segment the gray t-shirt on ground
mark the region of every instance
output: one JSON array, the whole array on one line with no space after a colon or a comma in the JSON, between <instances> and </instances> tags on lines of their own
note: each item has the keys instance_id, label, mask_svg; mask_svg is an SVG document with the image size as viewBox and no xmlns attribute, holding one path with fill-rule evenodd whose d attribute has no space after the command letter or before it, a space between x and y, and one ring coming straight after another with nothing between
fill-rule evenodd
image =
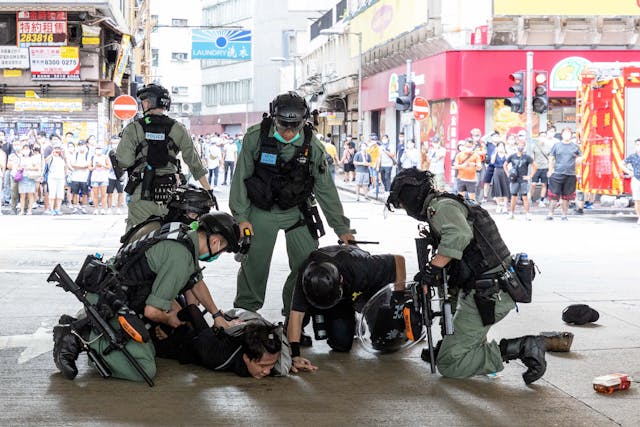
<instances>
[{"instance_id":1,"label":"gray t-shirt on ground","mask_svg":"<svg viewBox=\"0 0 640 427\"><path fill-rule=\"evenodd\" d=\"M580 147L576 144L572 142L570 143L566 143L558 142L552 148L549 157L554 157L555 161L553 173L568 175L576 175L576 158L582 155Z\"/></svg>"}]
</instances>

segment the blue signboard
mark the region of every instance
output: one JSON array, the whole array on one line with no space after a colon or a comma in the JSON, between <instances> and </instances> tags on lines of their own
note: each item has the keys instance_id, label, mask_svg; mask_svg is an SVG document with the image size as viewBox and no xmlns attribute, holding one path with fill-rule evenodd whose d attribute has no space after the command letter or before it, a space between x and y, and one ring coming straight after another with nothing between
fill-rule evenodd
<instances>
[{"instance_id":1,"label":"blue signboard","mask_svg":"<svg viewBox=\"0 0 640 427\"><path fill-rule=\"evenodd\" d=\"M216 59L239 60L251 60L251 30L193 30L192 32L192 59Z\"/></svg>"}]
</instances>

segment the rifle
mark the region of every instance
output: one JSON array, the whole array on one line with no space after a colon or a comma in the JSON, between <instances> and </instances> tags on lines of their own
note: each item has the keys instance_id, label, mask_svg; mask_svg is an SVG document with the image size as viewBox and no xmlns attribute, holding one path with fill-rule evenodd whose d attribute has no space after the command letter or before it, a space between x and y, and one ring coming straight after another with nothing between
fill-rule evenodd
<instances>
[{"instance_id":1,"label":"rifle","mask_svg":"<svg viewBox=\"0 0 640 427\"><path fill-rule=\"evenodd\" d=\"M454 333L453 321L453 315L448 285L447 273L446 268L443 271L443 284L436 289L431 285L421 280L413 285L411 289L415 308L421 313L423 322L427 330L427 340L428 348L422 350L421 356L422 360L429 362L431 367L431 373L436 373L435 362L435 355L431 328L434 317L441 317L440 323L442 338L446 335L450 335ZM425 226L419 228L420 237L415 239L416 243L416 250L419 269L422 277L424 277L426 267L430 260L433 256L436 245L433 238ZM434 311L432 303L437 289L439 296L439 311Z\"/></svg>"},{"instance_id":2,"label":"rifle","mask_svg":"<svg viewBox=\"0 0 640 427\"><path fill-rule=\"evenodd\" d=\"M48 278L46 282L54 282L65 291L73 294L84 306L89 321L92 327L105 338L109 340L109 346L102 352L105 356L115 349L122 352L131 364L144 379L150 387L154 387L154 382L145 371L139 363L124 346L129 339L122 339L121 335L117 333L101 315L97 308L87 300L84 290L77 285L69 276L60 264L58 263ZM98 370L103 377L110 377L111 373L106 363L99 354L87 346L85 346L90 359L95 362ZM127 327L125 318L121 315L118 319L123 328Z\"/></svg>"}]
</instances>

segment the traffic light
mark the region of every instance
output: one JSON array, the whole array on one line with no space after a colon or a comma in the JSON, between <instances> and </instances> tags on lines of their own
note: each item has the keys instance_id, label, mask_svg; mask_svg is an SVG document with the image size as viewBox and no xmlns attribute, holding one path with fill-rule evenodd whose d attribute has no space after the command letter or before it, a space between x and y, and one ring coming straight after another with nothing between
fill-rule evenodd
<instances>
[{"instance_id":1,"label":"traffic light","mask_svg":"<svg viewBox=\"0 0 640 427\"><path fill-rule=\"evenodd\" d=\"M533 111L537 113L544 113L548 108L549 102L547 86L548 80L548 76L547 71L534 71L534 87L532 105Z\"/></svg>"},{"instance_id":2,"label":"traffic light","mask_svg":"<svg viewBox=\"0 0 640 427\"><path fill-rule=\"evenodd\" d=\"M510 80L512 81L512 85L509 87L509 91L514 94L513 96L505 99L504 102L505 105L510 107L512 112L523 114L525 110L524 105L525 107L524 87L524 83L525 71L521 70L513 73L509 75Z\"/></svg>"},{"instance_id":3,"label":"traffic light","mask_svg":"<svg viewBox=\"0 0 640 427\"><path fill-rule=\"evenodd\" d=\"M411 110L413 101L415 94L415 84L412 82L406 82L406 75L399 75L398 78L398 97L396 98L395 107L396 110L403 111Z\"/></svg>"}]
</instances>

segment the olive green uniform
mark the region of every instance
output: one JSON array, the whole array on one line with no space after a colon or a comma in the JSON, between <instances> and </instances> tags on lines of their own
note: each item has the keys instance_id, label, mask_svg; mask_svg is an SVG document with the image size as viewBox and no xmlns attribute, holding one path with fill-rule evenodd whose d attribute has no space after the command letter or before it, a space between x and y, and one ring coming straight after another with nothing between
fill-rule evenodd
<instances>
[{"instance_id":1,"label":"olive green uniform","mask_svg":"<svg viewBox=\"0 0 640 427\"><path fill-rule=\"evenodd\" d=\"M138 122L134 121L125 127L122 133L122 137L116 151L119 168L126 169L133 165L138 157L147 154L145 149L136 157L136 147L145 140L143 128ZM194 147L192 140L184 126L177 121L172 127L169 136L182 154L182 158L189 167L190 172L195 180L205 175L207 171L203 165ZM140 182L131 196L128 207L127 230L142 222L152 215L163 216L168 212L166 205L140 199L142 187ZM157 175L175 174L180 172L173 163L168 163L167 166L156 170ZM176 158L177 153L169 149L170 156ZM143 162L136 170L142 170L147 164Z\"/></svg>"},{"instance_id":2,"label":"olive green uniform","mask_svg":"<svg viewBox=\"0 0 640 427\"><path fill-rule=\"evenodd\" d=\"M465 378L475 375L488 374L503 370L503 364L499 346L495 341L487 342L487 334L491 326L484 326L474 300L475 289L467 293L461 291L453 321L455 333L444 337L436 361L439 372L444 376L455 378ZM430 215L431 232L440 237L440 242L437 249L438 254L460 260L464 250L473 238L473 230L467 219L467 209L458 201L443 197L425 201ZM506 316L516 305L508 293L501 290L495 296L495 317L496 323ZM501 266L487 272L501 271Z\"/></svg>"},{"instance_id":3,"label":"olive green uniform","mask_svg":"<svg viewBox=\"0 0 640 427\"><path fill-rule=\"evenodd\" d=\"M243 140L242 148L231 184L229 206L237 222L251 222L254 232L250 249L238 272L237 281L237 291L234 306L256 312L263 306L272 255L279 230L285 230L294 225L302 219L302 214L298 206L284 211L275 205L269 212L253 206L247 195L245 179L253 175L255 163L260 151L260 124L250 127ZM343 209L325 159L325 151L322 143L313 136L311 142L311 173L314 178L313 192L329 224L337 235L352 232L349 219L344 216ZM285 233L290 273L284 285L282 295L285 314L289 313L293 289L299 267L309 254L318 247L318 243L304 224ZM304 134L301 130L298 140L287 144L278 142L279 154L283 161L291 160L297 148L303 146ZM268 136L273 137L274 130L272 125Z\"/></svg>"},{"instance_id":4,"label":"olive green uniform","mask_svg":"<svg viewBox=\"0 0 640 427\"><path fill-rule=\"evenodd\" d=\"M146 300L146 304L167 312L171 307L171 303L185 286L193 274L200 267L194 264L194 254L190 253L184 244L174 241L169 240L159 242L148 249L145 254L150 269L156 273L151 292ZM137 381L145 381L120 351L111 351L107 356L101 353L109 344L108 339L100 338L89 345L100 353L111 369L113 377L118 378ZM133 356L152 379L156 375L155 352L153 342L139 343L132 340L127 343L126 347ZM199 245L197 231L190 231L189 235L197 251ZM111 326L118 332L121 328L115 318L110 321ZM89 339L94 340L98 335L92 330ZM92 303L97 300L97 295L91 294Z\"/></svg>"}]
</instances>

